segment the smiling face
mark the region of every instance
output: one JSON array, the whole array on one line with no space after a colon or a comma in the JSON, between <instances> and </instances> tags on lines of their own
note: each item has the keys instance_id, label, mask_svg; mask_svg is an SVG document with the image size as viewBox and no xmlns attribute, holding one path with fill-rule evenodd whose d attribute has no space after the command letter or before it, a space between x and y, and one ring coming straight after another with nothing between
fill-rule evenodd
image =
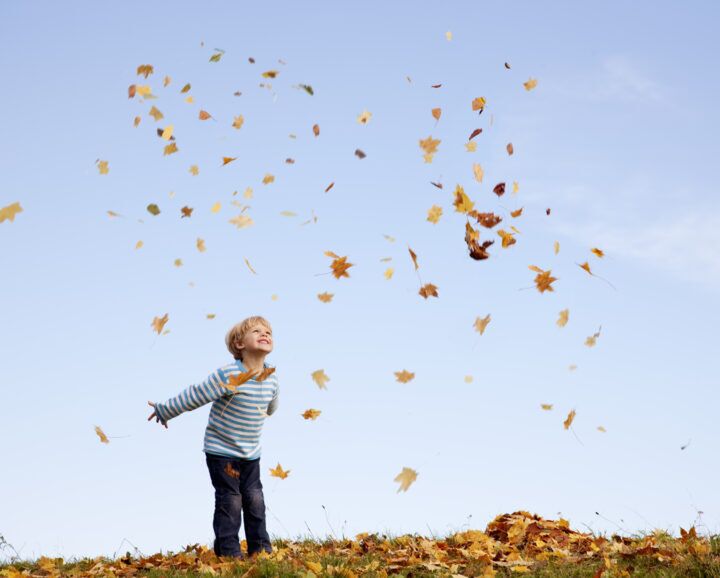
<instances>
[{"instance_id":1,"label":"smiling face","mask_svg":"<svg viewBox=\"0 0 720 578\"><path fill-rule=\"evenodd\" d=\"M257 323L251 326L245 334L242 340L238 342L238 349L244 352L253 351L262 352L266 354L270 353L273 348L273 339L271 329L262 324Z\"/></svg>"}]
</instances>

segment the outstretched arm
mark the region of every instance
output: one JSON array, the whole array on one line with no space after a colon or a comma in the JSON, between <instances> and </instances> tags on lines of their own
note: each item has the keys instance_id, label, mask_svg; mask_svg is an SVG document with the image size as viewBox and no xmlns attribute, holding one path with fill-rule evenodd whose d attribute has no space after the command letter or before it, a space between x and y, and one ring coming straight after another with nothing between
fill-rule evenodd
<instances>
[{"instance_id":1,"label":"outstretched arm","mask_svg":"<svg viewBox=\"0 0 720 578\"><path fill-rule=\"evenodd\" d=\"M279 385L275 393L268 406L266 413L269 415L273 414L277 409L278 405L279 395Z\"/></svg>"},{"instance_id":2,"label":"outstretched arm","mask_svg":"<svg viewBox=\"0 0 720 578\"><path fill-rule=\"evenodd\" d=\"M148 420L155 418L167 428L167 421L186 411L190 411L220 398L232 392L222 385L226 382L225 377L220 370L215 370L206 380L199 384L191 385L176 396L169 399L163 403L147 402L155 408Z\"/></svg>"}]
</instances>

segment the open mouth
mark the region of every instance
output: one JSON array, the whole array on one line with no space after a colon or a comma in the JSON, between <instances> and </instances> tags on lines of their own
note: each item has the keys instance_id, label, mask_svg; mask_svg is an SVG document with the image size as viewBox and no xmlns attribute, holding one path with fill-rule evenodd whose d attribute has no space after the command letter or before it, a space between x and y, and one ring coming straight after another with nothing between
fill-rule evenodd
<instances>
[{"instance_id":1,"label":"open mouth","mask_svg":"<svg viewBox=\"0 0 720 578\"><path fill-rule=\"evenodd\" d=\"M259 343L262 343L269 344L269 341L265 340L259 340Z\"/></svg>"}]
</instances>

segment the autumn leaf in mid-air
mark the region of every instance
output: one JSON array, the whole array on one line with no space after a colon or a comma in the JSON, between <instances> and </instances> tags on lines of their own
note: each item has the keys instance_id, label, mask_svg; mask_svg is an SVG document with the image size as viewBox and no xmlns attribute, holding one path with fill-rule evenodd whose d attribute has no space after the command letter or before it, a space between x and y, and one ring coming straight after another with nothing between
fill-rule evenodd
<instances>
[{"instance_id":1,"label":"autumn leaf in mid-air","mask_svg":"<svg viewBox=\"0 0 720 578\"><path fill-rule=\"evenodd\" d=\"M419 142L420 147L424 152L424 158L425 162L430 163L434 155L437 151L437 148L442 141L439 139L433 139L432 136L429 136L425 139L420 139Z\"/></svg>"},{"instance_id":2,"label":"autumn leaf in mid-air","mask_svg":"<svg viewBox=\"0 0 720 578\"><path fill-rule=\"evenodd\" d=\"M317 384L320 389L327 389L326 383L331 380L325 373L323 369L319 369L311 373L312 380Z\"/></svg>"},{"instance_id":3,"label":"autumn leaf in mid-air","mask_svg":"<svg viewBox=\"0 0 720 578\"><path fill-rule=\"evenodd\" d=\"M149 75L154 73L154 67L151 65L146 65L141 65L137 67L137 75L143 75L147 79Z\"/></svg>"},{"instance_id":4,"label":"autumn leaf in mid-air","mask_svg":"<svg viewBox=\"0 0 720 578\"><path fill-rule=\"evenodd\" d=\"M359 159L363 159L367 156L365 152L360 149L356 149L354 152L354 153Z\"/></svg>"},{"instance_id":5,"label":"autumn leaf in mid-air","mask_svg":"<svg viewBox=\"0 0 720 578\"><path fill-rule=\"evenodd\" d=\"M541 409L545 410L546 411L551 411L553 407L553 404L548 404L544 403L542 404L541 405Z\"/></svg>"},{"instance_id":6,"label":"autumn leaf in mid-air","mask_svg":"<svg viewBox=\"0 0 720 578\"><path fill-rule=\"evenodd\" d=\"M493 192L499 197L503 195L505 192L505 182L500 182L493 188Z\"/></svg>"},{"instance_id":7,"label":"autumn leaf in mid-air","mask_svg":"<svg viewBox=\"0 0 720 578\"><path fill-rule=\"evenodd\" d=\"M530 265L529 268L534 271L538 273L535 278L534 281L539 292L554 291L552 284L557 278L551 276L551 270L545 271L534 265Z\"/></svg>"},{"instance_id":8,"label":"autumn leaf in mid-air","mask_svg":"<svg viewBox=\"0 0 720 578\"><path fill-rule=\"evenodd\" d=\"M491 319L490 313L483 318L477 317L474 323L475 329L482 335L485 329L489 323Z\"/></svg>"},{"instance_id":9,"label":"autumn leaf in mid-air","mask_svg":"<svg viewBox=\"0 0 720 578\"><path fill-rule=\"evenodd\" d=\"M503 229L498 229L497 233L502 239L502 247L505 248L509 247L511 245L516 243L516 239L514 238L513 233L508 232Z\"/></svg>"},{"instance_id":10,"label":"autumn leaf in mid-air","mask_svg":"<svg viewBox=\"0 0 720 578\"><path fill-rule=\"evenodd\" d=\"M417 256L415 252L408 246L408 250L414 265L416 272L419 268L419 266L417 260Z\"/></svg>"},{"instance_id":11,"label":"autumn leaf in mid-air","mask_svg":"<svg viewBox=\"0 0 720 578\"><path fill-rule=\"evenodd\" d=\"M481 213L474 210L470 210L472 211L468 211L468 216L475 218L479 224L486 228L491 229L502 221L502 217L491 212L485 212Z\"/></svg>"},{"instance_id":12,"label":"autumn leaf in mid-air","mask_svg":"<svg viewBox=\"0 0 720 578\"><path fill-rule=\"evenodd\" d=\"M279 71L275 70L269 70L264 72L263 71L262 76L265 78L276 78L276 77L279 73Z\"/></svg>"},{"instance_id":13,"label":"autumn leaf in mid-air","mask_svg":"<svg viewBox=\"0 0 720 578\"><path fill-rule=\"evenodd\" d=\"M276 467L274 469L270 467L270 472L271 476L276 477L283 479L287 478L291 470L283 470L283 469L279 463L278 463Z\"/></svg>"},{"instance_id":14,"label":"autumn leaf in mid-air","mask_svg":"<svg viewBox=\"0 0 720 578\"><path fill-rule=\"evenodd\" d=\"M210 57L209 62L215 62L215 63L219 62L222 57L223 53L224 55L224 50L218 50Z\"/></svg>"},{"instance_id":15,"label":"autumn leaf in mid-air","mask_svg":"<svg viewBox=\"0 0 720 578\"><path fill-rule=\"evenodd\" d=\"M510 156L514 154L514 148L512 143L508 143L506 146L506 149L509 156L510 154Z\"/></svg>"},{"instance_id":16,"label":"autumn leaf in mid-air","mask_svg":"<svg viewBox=\"0 0 720 578\"><path fill-rule=\"evenodd\" d=\"M200 110L198 116L199 120L207 120L213 118L211 114L204 110Z\"/></svg>"},{"instance_id":17,"label":"autumn leaf in mid-air","mask_svg":"<svg viewBox=\"0 0 720 578\"><path fill-rule=\"evenodd\" d=\"M511 212L510 214L512 218L516 218L520 216L522 214L523 208L522 206L521 208Z\"/></svg>"},{"instance_id":18,"label":"autumn leaf in mid-air","mask_svg":"<svg viewBox=\"0 0 720 578\"><path fill-rule=\"evenodd\" d=\"M15 202L0 209L0 224L6 220L13 222L16 215L24 210L22 208L19 202Z\"/></svg>"},{"instance_id":19,"label":"autumn leaf in mid-air","mask_svg":"<svg viewBox=\"0 0 720 578\"><path fill-rule=\"evenodd\" d=\"M477 141L470 141L466 143L465 142L466 152L476 152L477 148Z\"/></svg>"},{"instance_id":20,"label":"autumn leaf in mid-air","mask_svg":"<svg viewBox=\"0 0 720 578\"><path fill-rule=\"evenodd\" d=\"M338 280L342 277L349 277L347 271L350 267L355 266L351 263L347 262L347 256L339 256L331 251L325 251L325 255L333 258L334 259L329 267L332 269L333 274Z\"/></svg>"},{"instance_id":21,"label":"autumn leaf in mid-air","mask_svg":"<svg viewBox=\"0 0 720 578\"><path fill-rule=\"evenodd\" d=\"M397 493L401 491L407 491L410 486L417 478L417 472L411 468L403 467L402 471L395 477L393 481L400 483L400 487L398 488Z\"/></svg>"},{"instance_id":22,"label":"autumn leaf in mid-air","mask_svg":"<svg viewBox=\"0 0 720 578\"><path fill-rule=\"evenodd\" d=\"M369 112L370 111L365 110L357 117L357 122L361 124L367 124L373 115Z\"/></svg>"},{"instance_id":23,"label":"autumn leaf in mid-air","mask_svg":"<svg viewBox=\"0 0 720 578\"><path fill-rule=\"evenodd\" d=\"M181 218L190 218L194 209L190 207L184 205L181 209Z\"/></svg>"},{"instance_id":24,"label":"autumn leaf in mid-air","mask_svg":"<svg viewBox=\"0 0 720 578\"><path fill-rule=\"evenodd\" d=\"M108 162L107 160L100 160L96 161L97 167L98 165L99 174L103 175L104 174L108 174L109 171Z\"/></svg>"},{"instance_id":25,"label":"autumn leaf in mid-air","mask_svg":"<svg viewBox=\"0 0 720 578\"><path fill-rule=\"evenodd\" d=\"M427 283L419 289L419 293L422 297L426 299L431 296L438 297L437 286L431 283Z\"/></svg>"},{"instance_id":26,"label":"autumn leaf in mid-air","mask_svg":"<svg viewBox=\"0 0 720 578\"><path fill-rule=\"evenodd\" d=\"M559 316L556 322L559 327L563 327L567 324L569 317L569 309L564 309L559 312Z\"/></svg>"},{"instance_id":27,"label":"autumn leaf in mid-air","mask_svg":"<svg viewBox=\"0 0 720 578\"><path fill-rule=\"evenodd\" d=\"M163 139L168 141L172 139L174 130L174 126L171 124L162 130L161 136Z\"/></svg>"},{"instance_id":28,"label":"autumn leaf in mid-air","mask_svg":"<svg viewBox=\"0 0 720 578\"><path fill-rule=\"evenodd\" d=\"M327 303L331 302L334 295L334 294L326 292L317 295L318 299L322 302Z\"/></svg>"},{"instance_id":29,"label":"autumn leaf in mid-air","mask_svg":"<svg viewBox=\"0 0 720 578\"><path fill-rule=\"evenodd\" d=\"M437 205L433 205L428 211L428 215L426 220L434 224L437 224L442 214L442 207Z\"/></svg>"},{"instance_id":30,"label":"autumn leaf in mid-air","mask_svg":"<svg viewBox=\"0 0 720 578\"><path fill-rule=\"evenodd\" d=\"M235 217L231 218L228 222L235 225L239 228L244 228L250 226L254 223L251 217L241 214Z\"/></svg>"},{"instance_id":31,"label":"autumn leaf in mid-air","mask_svg":"<svg viewBox=\"0 0 720 578\"><path fill-rule=\"evenodd\" d=\"M560 249L560 245L558 241L555 241L554 244L554 254L558 254Z\"/></svg>"},{"instance_id":32,"label":"autumn leaf in mid-air","mask_svg":"<svg viewBox=\"0 0 720 578\"><path fill-rule=\"evenodd\" d=\"M433 108L431 111L432 116L438 121L440 120L442 112L441 108L437 107L439 108Z\"/></svg>"},{"instance_id":33,"label":"autumn leaf in mid-air","mask_svg":"<svg viewBox=\"0 0 720 578\"><path fill-rule=\"evenodd\" d=\"M152 328L159 334L161 333L165 325L168 322L169 316L167 312L164 316L160 317L155 316L151 324Z\"/></svg>"},{"instance_id":34,"label":"autumn leaf in mid-air","mask_svg":"<svg viewBox=\"0 0 720 578\"><path fill-rule=\"evenodd\" d=\"M182 95L182 93L186 93L191 89L191 85L190 83L186 83L182 88L180 92Z\"/></svg>"},{"instance_id":35,"label":"autumn leaf in mid-air","mask_svg":"<svg viewBox=\"0 0 720 578\"><path fill-rule=\"evenodd\" d=\"M95 430L96 434L99 436L101 442L107 444L109 444L109 440L108 438L103 431L99 426L95 426Z\"/></svg>"},{"instance_id":36,"label":"autumn leaf in mid-air","mask_svg":"<svg viewBox=\"0 0 720 578\"><path fill-rule=\"evenodd\" d=\"M224 166L236 160L238 158L236 157L222 157L222 166Z\"/></svg>"},{"instance_id":37,"label":"autumn leaf in mid-air","mask_svg":"<svg viewBox=\"0 0 720 578\"><path fill-rule=\"evenodd\" d=\"M601 325L599 329L597 332L596 332L591 336L587 337L584 344L589 347L592 347L596 345L596 341L597 339L600 335Z\"/></svg>"},{"instance_id":38,"label":"autumn leaf in mid-air","mask_svg":"<svg viewBox=\"0 0 720 578\"><path fill-rule=\"evenodd\" d=\"M473 163L473 173L476 180L481 183L483 179L484 173L482 166L478 163Z\"/></svg>"},{"instance_id":39,"label":"autumn leaf in mid-air","mask_svg":"<svg viewBox=\"0 0 720 578\"><path fill-rule=\"evenodd\" d=\"M566 419L563 423L564 429L569 429L575 417L576 413L574 409L569 412L569 413Z\"/></svg>"},{"instance_id":40,"label":"autumn leaf in mid-air","mask_svg":"<svg viewBox=\"0 0 720 578\"><path fill-rule=\"evenodd\" d=\"M266 185L271 183L275 181L275 176L269 173L266 173L262 180L262 183Z\"/></svg>"},{"instance_id":41,"label":"autumn leaf in mid-air","mask_svg":"<svg viewBox=\"0 0 720 578\"><path fill-rule=\"evenodd\" d=\"M154 106L152 106L148 114L153 117L156 122L164 118L164 116L162 112Z\"/></svg>"},{"instance_id":42,"label":"autumn leaf in mid-air","mask_svg":"<svg viewBox=\"0 0 720 578\"><path fill-rule=\"evenodd\" d=\"M148 204L146 208L148 212L155 216L157 216L161 212L157 204L153 203L149 204Z\"/></svg>"},{"instance_id":43,"label":"autumn leaf in mid-air","mask_svg":"<svg viewBox=\"0 0 720 578\"><path fill-rule=\"evenodd\" d=\"M470 257L476 260L485 260L490 256L487 252L487 248L493 244L495 240L487 240L482 242L482 244L479 243L479 231L473 228L467 221L465 225L466 228L465 241L468 247Z\"/></svg>"},{"instance_id":44,"label":"autumn leaf in mid-air","mask_svg":"<svg viewBox=\"0 0 720 578\"><path fill-rule=\"evenodd\" d=\"M394 273L394 269L390 267L386 269L384 273L384 276L386 280L390 280L392 277Z\"/></svg>"},{"instance_id":45,"label":"autumn leaf in mid-air","mask_svg":"<svg viewBox=\"0 0 720 578\"><path fill-rule=\"evenodd\" d=\"M320 128L318 124L314 124L312 128L314 136L317 137L319 136L320 132Z\"/></svg>"},{"instance_id":46,"label":"autumn leaf in mid-air","mask_svg":"<svg viewBox=\"0 0 720 578\"><path fill-rule=\"evenodd\" d=\"M211 206L210 210L213 214L217 214L221 209L221 204L220 202L216 202Z\"/></svg>"},{"instance_id":47,"label":"autumn leaf in mid-air","mask_svg":"<svg viewBox=\"0 0 720 578\"><path fill-rule=\"evenodd\" d=\"M304 419L307 420L314 420L321 414L321 410L313 409L312 408L307 410L301 414Z\"/></svg>"},{"instance_id":48,"label":"autumn leaf in mid-air","mask_svg":"<svg viewBox=\"0 0 720 578\"><path fill-rule=\"evenodd\" d=\"M454 192L454 197L453 204L455 208L456 212L467 213L473 209L474 203L466 194L463 187L458 183Z\"/></svg>"},{"instance_id":49,"label":"autumn leaf in mid-air","mask_svg":"<svg viewBox=\"0 0 720 578\"><path fill-rule=\"evenodd\" d=\"M486 104L486 99L483 97L476 97L472 102L472 110L474 111L478 111L482 112Z\"/></svg>"},{"instance_id":50,"label":"autumn leaf in mid-air","mask_svg":"<svg viewBox=\"0 0 720 578\"><path fill-rule=\"evenodd\" d=\"M206 250L205 242L202 238L198 238L196 242L196 245L199 252L205 252Z\"/></svg>"},{"instance_id":51,"label":"autumn leaf in mid-air","mask_svg":"<svg viewBox=\"0 0 720 578\"><path fill-rule=\"evenodd\" d=\"M178 148L176 144L177 143L172 142L164 147L163 155L165 156L178 152Z\"/></svg>"},{"instance_id":52,"label":"autumn leaf in mid-air","mask_svg":"<svg viewBox=\"0 0 720 578\"><path fill-rule=\"evenodd\" d=\"M237 115L239 116L235 116L232 125L232 127L236 129L240 129L243 125L244 123L244 119L243 115Z\"/></svg>"},{"instance_id":53,"label":"autumn leaf in mid-air","mask_svg":"<svg viewBox=\"0 0 720 578\"><path fill-rule=\"evenodd\" d=\"M257 275L256 271L254 269L247 258L244 258L244 261L249 269L252 273Z\"/></svg>"},{"instance_id":54,"label":"autumn leaf in mid-air","mask_svg":"<svg viewBox=\"0 0 720 578\"><path fill-rule=\"evenodd\" d=\"M415 373L403 369L402 371L398 372L394 372L397 381L402 383L406 383L410 381L415 377Z\"/></svg>"},{"instance_id":55,"label":"autumn leaf in mid-air","mask_svg":"<svg viewBox=\"0 0 720 578\"><path fill-rule=\"evenodd\" d=\"M601 249L597 248L592 248L591 251L594 254L598 257L600 258L604 257L604 253Z\"/></svg>"},{"instance_id":56,"label":"autumn leaf in mid-air","mask_svg":"<svg viewBox=\"0 0 720 578\"><path fill-rule=\"evenodd\" d=\"M523 85L527 91L529 91L533 89L537 86L538 82L537 79L530 78L529 80L523 83Z\"/></svg>"},{"instance_id":57,"label":"autumn leaf in mid-air","mask_svg":"<svg viewBox=\"0 0 720 578\"><path fill-rule=\"evenodd\" d=\"M199 173L199 167L196 165L191 165L189 169L189 171L193 176L197 176Z\"/></svg>"},{"instance_id":58,"label":"autumn leaf in mid-air","mask_svg":"<svg viewBox=\"0 0 720 578\"><path fill-rule=\"evenodd\" d=\"M235 389L241 386L249 381L254 379L258 376L258 372L247 371L245 372L240 372L232 374L227 376L227 383L222 382L223 386L229 389Z\"/></svg>"}]
</instances>

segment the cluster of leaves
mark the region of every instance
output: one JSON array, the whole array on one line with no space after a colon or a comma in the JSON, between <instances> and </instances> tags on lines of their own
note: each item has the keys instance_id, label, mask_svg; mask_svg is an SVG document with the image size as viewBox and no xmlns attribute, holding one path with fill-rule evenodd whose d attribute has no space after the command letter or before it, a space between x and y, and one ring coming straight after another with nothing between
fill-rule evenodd
<instances>
[{"instance_id":1,"label":"cluster of leaves","mask_svg":"<svg viewBox=\"0 0 720 578\"><path fill-rule=\"evenodd\" d=\"M631 576L634 568L651 566L663 570L663 575L683 575L670 573L674 568L682 569L690 567L720 570L720 553L710 538L698 536L694 527L681 531L680 538L675 538L660 530L642 537L602 536L573 531L566 520L547 520L523 510L497 516L483 532L475 530L458 532L441 539L408 534L391 538L362 532L353 539L329 539L323 542L276 540L271 553L261 552L247 562L217 557L209 547L197 544L186 546L182 552L135 557L129 555L113 560L99 558L71 564L60 558L41 558L33 563L16 563L0 570L0 575L10 578L34 576L51 578L95 576L188 575L296 576L306 578L333 576L348 578L423 575L449 576L454 578L489 577L533 573L544 568L552 568L561 576L560 568L591 567L594 578Z\"/></svg>"}]
</instances>

